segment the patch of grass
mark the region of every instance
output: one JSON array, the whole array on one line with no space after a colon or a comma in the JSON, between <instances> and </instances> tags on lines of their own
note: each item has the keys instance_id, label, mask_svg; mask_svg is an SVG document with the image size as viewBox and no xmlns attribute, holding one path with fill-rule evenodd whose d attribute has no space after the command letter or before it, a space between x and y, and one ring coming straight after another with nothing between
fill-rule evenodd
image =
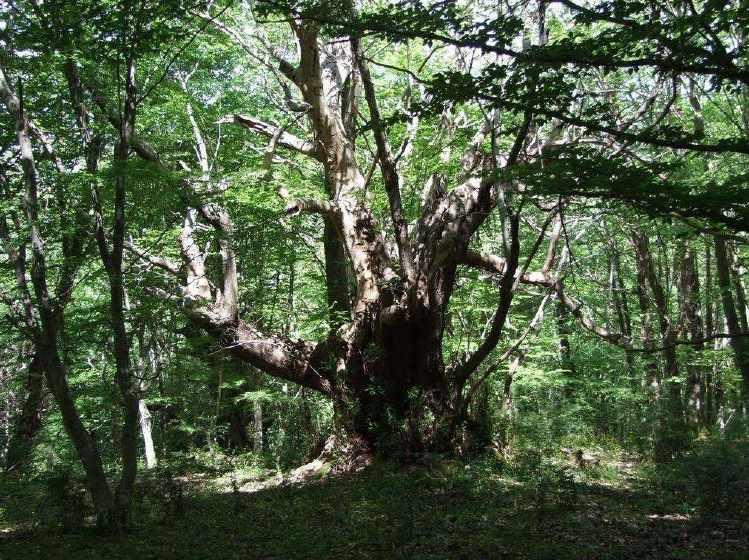
<instances>
[{"instance_id":1,"label":"patch of grass","mask_svg":"<svg viewBox=\"0 0 749 560\"><path fill-rule=\"evenodd\" d=\"M45 488L42 481L22 480L0 475L0 532L5 533L20 530L29 530L37 523L40 512L40 507L43 503L45 498Z\"/></svg>"}]
</instances>

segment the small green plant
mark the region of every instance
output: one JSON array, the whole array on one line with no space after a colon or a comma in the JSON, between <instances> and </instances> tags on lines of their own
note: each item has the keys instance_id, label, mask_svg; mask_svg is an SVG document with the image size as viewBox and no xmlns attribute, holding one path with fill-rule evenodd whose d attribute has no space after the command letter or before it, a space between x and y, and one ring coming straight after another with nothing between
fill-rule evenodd
<instances>
[{"instance_id":1,"label":"small green plant","mask_svg":"<svg viewBox=\"0 0 749 560\"><path fill-rule=\"evenodd\" d=\"M556 473L557 477L558 495L559 504L568 508L570 508L576 505L578 500L578 495L577 488L573 473L569 468L562 467L557 469Z\"/></svg>"},{"instance_id":2,"label":"small green plant","mask_svg":"<svg viewBox=\"0 0 749 560\"><path fill-rule=\"evenodd\" d=\"M169 468L158 469L156 476L156 496L159 503L164 521L178 518L182 518L185 513L185 497L184 480L180 477L175 477Z\"/></svg>"},{"instance_id":3,"label":"small green plant","mask_svg":"<svg viewBox=\"0 0 749 560\"><path fill-rule=\"evenodd\" d=\"M533 500L537 509L541 511L549 504L560 506L570 507L577 503L578 495L573 472L568 466L555 463L551 459L535 449L521 449L513 456L507 468L510 475L520 481L524 482L533 495Z\"/></svg>"},{"instance_id":4,"label":"small green plant","mask_svg":"<svg viewBox=\"0 0 749 560\"><path fill-rule=\"evenodd\" d=\"M526 481L535 477L540 469L543 458L541 453L535 449L526 448L519 450L513 455L509 464L509 470L511 475L519 480Z\"/></svg>"},{"instance_id":5,"label":"small green plant","mask_svg":"<svg viewBox=\"0 0 749 560\"><path fill-rule=\"evenodd\" d=\"M69 470L61 470L50 475L45 481L45 496L37 509L37 524L43 527L60 530L64 533L76 533L84 526L86 508L84 498L83 489L77 484Z\"/></svg>"}]
</instances>

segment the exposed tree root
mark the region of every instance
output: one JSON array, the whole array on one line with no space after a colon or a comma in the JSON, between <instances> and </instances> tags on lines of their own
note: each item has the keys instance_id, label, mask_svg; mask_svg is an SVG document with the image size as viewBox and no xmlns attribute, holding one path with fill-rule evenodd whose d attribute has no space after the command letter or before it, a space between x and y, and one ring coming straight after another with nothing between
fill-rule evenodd
<instances>
[{"instance_id":1,"label":"exposed tree root","mask_svg":"<svg viewBox=\"0 0 749 560\"><path fill-rule=\"evenodd\" d=\"M362 438L355 436L346 438L338 435L331 435L324 442L319 453L315 459L293 470L284 480L284 484L290 484L322 479L330 475L347 474L361 471L373 463L373 454L370 446Z\"/></svg>"}]
</instances>

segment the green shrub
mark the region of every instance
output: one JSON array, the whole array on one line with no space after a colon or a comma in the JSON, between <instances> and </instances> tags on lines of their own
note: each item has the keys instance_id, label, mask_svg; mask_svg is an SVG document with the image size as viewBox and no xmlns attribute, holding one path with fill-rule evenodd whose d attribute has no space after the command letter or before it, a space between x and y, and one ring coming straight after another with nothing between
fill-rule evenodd
<instances>
[{"instance_id":1,"label":"green shrub","mask_svg":"<svg viewBox=\"0 0 749 560\"><path fill-rule=\"evenodd\" d=\"M737 517L747 510L747 498L749 494L749 444L724 441L704 443L697 448L695 452L684 457L679 466L678 471L691 486L699 513L705 521L717 516L726 517Z\"/></svg>"},{"instance_id":2,"label":"green shrub","mask_svg":"<svg viewBox=\"0 0 749 560\"><path fill-rule=\"evenodd\" d=\"M51 473L44 481L45 494L37 510L37 517L36 522L39 526L50 529L60 530L64 533L70 533L77 532L83 527L86 513L85 495L83 485L74 479L69 470L62 470Z\"/></svg>"}]
</instances>

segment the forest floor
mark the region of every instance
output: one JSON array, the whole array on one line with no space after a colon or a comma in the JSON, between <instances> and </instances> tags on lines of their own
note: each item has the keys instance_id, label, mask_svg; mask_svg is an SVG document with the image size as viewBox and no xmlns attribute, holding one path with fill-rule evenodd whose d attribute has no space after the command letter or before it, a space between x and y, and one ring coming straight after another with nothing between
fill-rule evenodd
<instances>
[{"instance_id":1,"label":"forest floor","mask_svg":"<svg viewBox=\"0 0 749 560\"><path fill-rule=\"evenodd\" d=\"M282 485L280 478L241 470L221 476L191 476L162 484L155 478L143 481L136 502L134 531L122 537L104 537L86 528L67 533L49 523L30 522L29 504L44 504L40 486L0 479L0 560L109 559L247 559L281 560L301 558L384 559L605 559L749 559L749 448L745 445L723 454L711 451L660 468L622 455L602 457L600 465L580 469L561 453L550 459L528 451L508 464L492 456L466 463L439 459L426 466L406 468L378 464L362 473L301 484ZM63 507L56 514L70 517Z\"/></svg>"}]
</instances>

